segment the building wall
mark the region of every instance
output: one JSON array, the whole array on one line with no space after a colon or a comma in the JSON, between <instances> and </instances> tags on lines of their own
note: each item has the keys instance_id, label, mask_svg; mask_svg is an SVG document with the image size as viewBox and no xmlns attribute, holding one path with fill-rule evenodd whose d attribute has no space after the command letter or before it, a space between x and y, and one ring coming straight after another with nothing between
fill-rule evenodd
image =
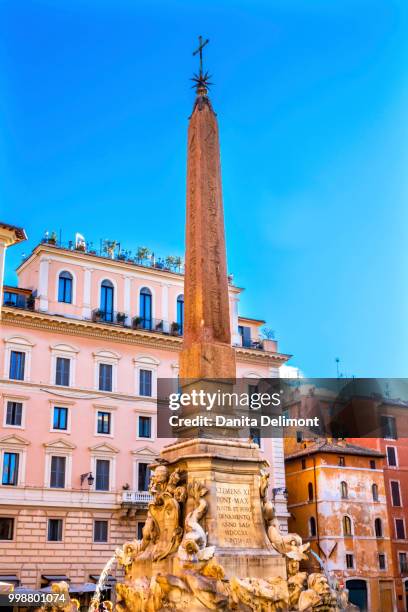
<instances>
[{"instance_id":1,"label":"building wall","mask_svg":"<svg viewBox=\"0 0 408 612\"><path fill-rule=\"evenodd\" d=\"M40 587L43 574L68 575L73 583L89 581L89 575L98 575L118 544L137 536L137 522L143 520L146 508L124 501L128 494L139 491L138 463L151 463L168 440L155 437L156 400L139 394L138 373L139 368L152 369L154 382L158 377L175 378L178 372L178 360L182 338L91 321L90 314L99 304L100 281L109 277L116 289L115 310L126 312L131 318L139 313L138 301L140 288L147 285L153 293L153 317L172 321L176 319L176 301L183 288L182 275L147 269L73 252L64 252L41 245L19 270L19 285L37 292L35 312L3 307L0 341L4 350L0 351L0 445L2 470L4 452L16 452L21 455L18 486L0 485L1 502L0 515L15 518L14 540L0 542L6 553L0 561L0 576L17 574L23 585ZM279 355L275 341L266 351L237 348L237 375L254 378L275 376L288 357ZM271 466L271 488L285 488L285 479L282 440L264 440L261 450ZM109 492L97 491L81 475L95 472L96 458L108 459L111 463ZM66 457L67 467L65 489L50 488L50 459L53 455ZM26 352L26 375L23 381L9 380L9 360L11 349ZM58 302L58 274L64 270L70 271L74 278L72 305ZM71 359L71 380L68 388L55 385L55 363L57 355ZM112 363L114 370L114 387L112 392L98 391L98 362ZM5 416L8 400L23 403L23 419L21 427L6 425ZM109 520L108 543L98 544L92 542L92 528L95 517ZM49 517L63 519L63 542L47 542L46 524ZM68 431L53 431L51 418L54 406L68 407ZM96 430L97 410L111 412L112 434L98 434ZM146 414L153 417L152 438L138 438L137 418ZM237 336L237 307L239 290L230 286L232 332ZM286 503L283 495L277 495L281 523L286 527Z\"/></svg>"},{"instance_id":2,"label":"building wall","mask_svg":"<svg viewBox=\"0 0 408 612\"><path fill-rule=\"evenodd\" d=\"M408 562L408 439L399 437L397 431L403 431L404 426L401 419L406 419L404 411L389 406L396 418L397 439L374 438L358 439L358 443L363 446L379 450L385 454L384 467L385 490L391 538L392 554L397 598L398 612L408 611L408 565L403 572L400 563L400 553L405 554ZM397 507L393 505L391 493L391 481L398 481L400 488L401 506ZM395 522L396 518L404 521L405 529L405 539L397 538ZM396 450L397 466L389 465L387 454L387 447L392 447ZM387 413L387 407L384 407L384 412Z\"/></svg>"},{"instance_id":3,"label":"building wall","mask_svg":"<svg viewBox=\"0 0 408 612\"><path fill-rule=\"evenodd\" d=\"M380 588L384 584L389 584L393 577L393 563L390 534L388 522L384 480L381 461L376 458L376 469L370 469L369 457L345 455L346 466L339 466L339 455L327 453L305 457L303 468L301 458L286 460L286 477L289 494L288 507L291 517L289 521L289 531L295 531L311 544L312 549L321 557L325 570L332 576L344 582L350 579L363 579L368 581L369 610L380 610ZM347 537L344 533L342 520L344 516L350 517L352 526L352 535ZM379 517L381 521L383 537L376 537L374 521ZM352 554L354 559L354 568L347 569L346 554ZM316 522L316 536L311 536L310 519L313 515ZM379 554L385 554L386 566L384 570L379 569ZM347 483L347 499L341 499L341 482ZM378 487L378 501L373 501L372 488L373 483ZM309 500L309 482L313 488L313 497ZM312 562L316 568L318 562Z\"/></svg>"}]
</instances>

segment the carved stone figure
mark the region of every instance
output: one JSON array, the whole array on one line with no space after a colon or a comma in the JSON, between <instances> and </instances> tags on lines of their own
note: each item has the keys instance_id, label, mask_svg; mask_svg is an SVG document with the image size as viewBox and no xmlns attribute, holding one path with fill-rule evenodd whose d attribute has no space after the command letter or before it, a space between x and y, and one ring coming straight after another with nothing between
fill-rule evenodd
<instances>
[{"instance_id":1,"label":"carved stone figure","mask_svg":"<svg viewBox=\"0 0 408 612\"><path fill-rule=\"evenodd\" d=\"M205 496L209 491L200 483L196 481L189 486L189 496L192 497L195 503L195 508L186 515L184 530L184 535L178 550L178 556L183 561L191 561L196 562L210 559L214 554L215 547L211 546L207 547L207 535L199 522L206 513L208 506Z\"/></svg>"},{"instance_id":2,"label":"carved stone figure","mask_svg":"<svg viewBox=\"0 0 408 612\"><path fill-rule=\"evenodd\" d=\"M289 609L298 609L298 604L300 595L302 591L306 589L307 581L307 572L299 572L289 577L287 583L288 583L289 599Z\"/></svg>"},{"instance_id":3,"label":"carved stone figure","mask_svg":"<svg viewBox=\"0 0 408 612\"><path fill-rule=\"evenodd\" d=\"M287 584L285 580L279 577L276 577L270 580L265 580L258 578L237 579L235 576L231 581L232 598L235 605L244 604L249 610L259 612L270 612L285 611L288 609L289 595Z\"/></svg>"},{"instance_id":4,"label":"carved stone figure","mask_svg":"<svg viewBox=\"0 0 408 612\"><path fill-rule=\"evenodd\" d=\"M300 612L310 612L317 610L320 612L335 612L338 610L336 593L330 587L326 576L320 573L313 573L308 576L308 589L301 592L298 604L298 608Z\"/></svg>"}]
</instances>

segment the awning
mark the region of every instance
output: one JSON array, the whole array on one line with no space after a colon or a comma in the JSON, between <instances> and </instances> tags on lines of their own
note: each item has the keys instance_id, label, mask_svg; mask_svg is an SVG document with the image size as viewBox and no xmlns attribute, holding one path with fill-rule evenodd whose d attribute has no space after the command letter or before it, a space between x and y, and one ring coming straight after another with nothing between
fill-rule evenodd
<instances>
[{"instance_id":1,"label":"awning","mask_svg":"<svg viewBox=\"0 0 408 612\"><path fill-rule=\"evenodd\" d=\"M69 583L70 582L70 578L68 576L64 575L42 575L42 578L48 582L50 584L55 582L59 582L64 581Z\"/></svg>"},{"instance_id":2,"label":"awning","mask_svg":"<svg viewBox=\"0 0 408 612\"><path fill-rule=\"evenodd\" d=\"M108 575L108 576L105 580L105 584L111 584L116 583L117 579L112 575ZM100 575L89 575L90 579L92 580L96 583L99 581Z\"/></svg>"},{"instance_id":3,"label":"awning","mask_svg":"<svg viewBox=\"0 0 408 612\"><path fill-rule=\"evenodd\" d=\"M13 592L17 594L28 594L37 593L38 591L37 589L33 589L26 587L22 586L20 587L16 587Z\"/></svg>"},{"instance_id":4,"label":"awning","mask_svg":"<svg viewBox=\"0 0 408 612\"><path fill-rule=\"evenodd\" d=\"M0 582L20 582L19 579L17 575L1 575L0 573Z\"/></svg>"},{"instance_id":5,"label":"awning","mask_svg":"<svg viewBox=\"0 0 408 612\"><path fill-rule=\"evenodd\" d=\"M69 592L74 594L74 593L78 594L85 593L91 593L95 592L96 588L96 584L92 583L86 583L82 584L70 585L69 590Z\"/></svg>"},{"instance_id":6,"label":"awning","mask_svg":"<svg viewBox=\"0 0 408 612\"><path fill-rule=\"evenodd\" d=\"M96 583L85 583L81 584L69 584L69 593L72 594L91 593L95 592L96 588ZM51 585L40 589L42 591L40 592L49 593L53 590Z\"/></svg>"},{"instance_id":7,"label":"awning","mask_svg":"<svg viewBox=\"0 0 408 612\"><path fill-rule=\"evenodd\" d=\"M0 575L0 583L8 583L13 585L14 586L18 586L20 582L20 581L17 575Z\"/></svg>"}]
</instances>

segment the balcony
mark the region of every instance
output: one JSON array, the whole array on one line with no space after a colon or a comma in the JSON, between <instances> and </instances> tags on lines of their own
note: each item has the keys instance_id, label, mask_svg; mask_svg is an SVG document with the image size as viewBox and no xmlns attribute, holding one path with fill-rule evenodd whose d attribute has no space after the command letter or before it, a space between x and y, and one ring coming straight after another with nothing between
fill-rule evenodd
<instances>
[{"instance_id":1,"label":"balcony","mask_svg":"<svg viewBox=\"0 0 408 612\"><path fill-rule=\"evenodd\" d=\"M35 299L32 295L31 290L17 288L6 286L4 286L3 299L3 306L16 308L33 310L35 303Z\"/></svg>"},{"instance_id":2,"label":"balcony","mask_svg":"<svg viewBox=\"0 0 408 612\"><path fill-rule=\"evenodd\" d=\"M163 319L150 318L146 318L138 316L132 317L128 317L125 313L117 311L104 311L100 309L94 309L92 312L92 321L94 322L141 330L169 335L180 336L182 335L182 331L176 322L170 322Z\"/></svg>"},{"instance_id":3,"label":"balcony","mask_svg":"<svg viewBox=\"0 0 408 612\"><path fill-rule=\"evenodd\" d=\"M146 491L132 491L128 490L123 492L122 497L122 504L127 505L136 506L140 508L147 508L149 503L154 499L150 492Z\"/></svg>"}]
</instances>

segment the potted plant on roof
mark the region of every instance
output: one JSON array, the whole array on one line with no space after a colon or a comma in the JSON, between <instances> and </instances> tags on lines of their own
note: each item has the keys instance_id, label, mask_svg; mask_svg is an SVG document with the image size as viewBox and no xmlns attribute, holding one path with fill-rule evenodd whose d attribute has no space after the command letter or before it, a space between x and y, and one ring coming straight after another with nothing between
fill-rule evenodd
<instances>
[{"instance_id":1,"label":"potted plant on roof","mask_svg":"<svg viewBox=\"0 0 408 612\"><path fill-rule=\"evenodd\" d=\"M171 325L170 331L172 335L179 335L180 327L180 325L176 322L173 321Z\"/></svg>"},{"instance_id":2,"label":"potted plant on roof","mask_svg":"<svg viewBox=\"0 0 408 612\"><path fill-rule=\"evenodd\" d=\"M138 247L136 255L137 262L140 264L144 262L143 261L148 259L150 255L150 250L146 247Z\"/></svg>"},{"instance_id":3,"label":"potted plant on roof","mask_svg":"<svg viewBox=\"0 0 408 612\"><path fill-rule=\"evenodd\" d=\"M100 322L102 319L103 321L103 311L100 309L95 309L92 314L92 320L95 322Z\"/></svg>"},{"instance_id":4,"label":"potted plant on roof","mask_svg":"<svg viewBox=\"0 0 408 612\"><path fill-rule=\"evenodd\" d=\"M176 259L175 257L170 255L171 256L167 256L165 260L166 267L169 271L170 270L174 267L176 263Z\"/></svg>"},{"instance_id":5,"label":"potted plant on roof","mask_svg":"<svg viewBox=\"0 0 408 612\"><path fill-rule=\"evenodd\" d=\"M178 256L176 256L174 262L175 267L179 273L180 271L181 273L181 269L183 265L183 261L182 257Z\"/></svg>"},{"instance_id":6,"label":"potted plant on roof","mask_svg":"<svg viewBox=\"0 0 408 612\"><path fill-rule=\"evenodd\" d=\"M126 320L127 314L123 312L117 312L116 317L116 319L119 324L124 324Z\"/></svg>"},{"instance_id":7,"label":"potted plant on roof","mask_svg":"<svg viewBox=\"0 0 408 612\"><path fill-rule=\"evenodd\" d=\"M135 316L132 321L132 328L135 329L140 329L142 326L142 317L138 316Z\"/></svg>"},{"instance_id":8,"label":"potted plant on roof","mask_svg":"<svg viewBox=\"0 0 408 612\"><path fill-rule=\"evenodd\" d=\"M57 243L57 235L55 231L53 231L49 237L48 239L48 243L54 245L58 244Z\"/></svg>"},{"instance_id":9,"label":"potted plant on roof","mask_svg":"<svg viewBox=\"0 0 408 612\"><path fill-rule=\"evenodd\" d=\"M35 304L35 296L32 294L31 294L27 297L26 304L27 308L30 310L34 310Z\"/></svg>"}]
</instances>

